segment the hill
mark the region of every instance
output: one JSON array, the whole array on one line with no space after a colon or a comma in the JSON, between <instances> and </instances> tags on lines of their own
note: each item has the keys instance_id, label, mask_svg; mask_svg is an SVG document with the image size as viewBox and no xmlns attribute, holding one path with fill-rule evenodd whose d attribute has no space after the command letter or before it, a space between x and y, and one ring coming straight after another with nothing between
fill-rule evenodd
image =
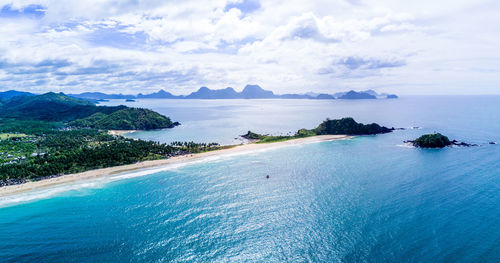
<instances>
[{"instance_id":1,"label":"hill","mask_svg":"<svg viewBox=\"0 0 500 263\"><path fill-rule=\"evenodd\" d=\"M106 114L99 112L92 115L86 118L76 120L69 123L70 126L84 128L93 128L113 130L142 130L157 129L171 127L173 124L169 118L147 109L137 108L125 108L109 114Z\"/></svg>"},{"instance_id":2,"label":"hill","mask_svg":"<svg viewBox=\"0 0 500 263\"><path fill-rule=\"evenodd\" d=\"M326 100L331 99L335 99L334 96L327 94L320 94L316 96L315 99Z\"/></svg>"},{"instance_id":3,"label":"hill","mask_svg":"<svg viewBox=\"0 0 500 263\"><path fill-rule=\"evenodd\" d=\"M274 98L277 96L271 91L266 90L262 89L259 85L246 85L242 92L241 93L241 97L244 99L251 99L270 98Z\"/></svg>"},{"instance_id":4,"label":"hill","mask_svg":"<svg viewBox=\"0 0 500 263\"><path fill-rule=\"evenodd\" d=\"M229 87L225 89L216 90L212 90L206 87L202 87L197 91L192 93L185 97L187 99L236 99L241 97L239 93L234 90L234 89Z\"/></svg>"},{"instance_id":5,"label":"hill","mask_svg":"<svg viewBox=\"0 0 500 263\"><path fill-rule=\"evenodd\" d=\"M326 134L333 135L341 134L350 135L372 135L377 134L388 133L394 130L377 124L376 123L368 124L357 123L353 118L348 117L348 118L337 119L333 120L327 119L322 123L314 130L317 135L322 135Z\"/></svg>"},{"instance_id":6,"label":"hill","mask_svg":"<svg viewBox=\"0 0 500 263\"><path fill-rule=\"evenodd\" d=\"M5 100L10 99L14 97L23 96L34 96L35 94L27 92L16 91L14 90L10 90L8 91L0 92L0 100Z\"/></svg>"},{"instance_id":7,"label":"hill","mask_svg":"<svg viewBox=\"0 0 500 263\"><path fill-rule=\"evenodd\" d=\"M362 92L356 92L352 90L339 97L339 99L353 100L362 99L376 99L377 97L368 93Z\"/></svg>"},{"instance_id":8,"label":"hill","mask_svg":"<svg viewBox=\"0 0 500 263\"><path fill-rule=\"evenodd\" d=\"M149 94L145 94L139 93L137 96L137 98L151 98L168 99L173 99L178 98L181 96L176 96L170 93L163 90L159 90L158 92Z\"/></svg>"},{"instance_id":9,"label":"hill","mask_svg":"<svg viewBox=\"0 0 500 263\"><path fill-rule=\"evenodd\" d=\"M69 121L89 116L95 113L100 112L107 114L124 108L126 106L108 107L98 107L88 100L73 98L60 93L55 93L52 92L41 95L33 96L24 96L14 97L4 103L0 108L0 117L5 118L9 118L29 120L58 121Z\"/></svg>"},{"instance_id":10,"label":"hill","mask_svg":"<svg viewBox=\"0 0 500 263\"><path fill-rule=\"evenodd\" d=\"M53 122L68 122L75 127L81 127L103 129L119 129L123 130L132 129L138 129L145 130L171 127L173 124L169 118L147 109L131 108L124 106L98 106L87 100L70 97L60 93L51 93L35 96L24 96L12 98L0 106L0 118L6 118L20 120L33 120Z\"/></svg>"},{"instance_id":11,"label":"hill","mask_svg":"<svg viewBox=\"0 0 500 263\"><path fill-rule=\"evenodd\" d=\"M276 136L259 134L249 131L245 135L241 135L241 137L251 140L257 140L257 143L267 143L271 142L282 141L319 135L372 135L392 132L395 128L389 128L375 124L377 123L367 124L357 123L352 117L332 120L328 119L321 123L317 128L309 130L307 129L300 129L293 136L285 135L280 135Z\"/></svg>"}]
</instances>

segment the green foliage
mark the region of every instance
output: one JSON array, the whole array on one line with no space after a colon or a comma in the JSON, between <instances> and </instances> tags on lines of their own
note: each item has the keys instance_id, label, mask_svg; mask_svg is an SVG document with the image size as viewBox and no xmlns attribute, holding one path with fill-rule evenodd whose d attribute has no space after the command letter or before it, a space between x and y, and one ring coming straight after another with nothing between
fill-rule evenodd
<instances>
[{"instance_id":1,"label":"green foliage","mask_svg":"<svg viewBox=\"0 0 500 263\"><path fill-rule=\"evenodd\" d=\"M7 118L14 118L18 120L27 120L56 121L60 121L64 122L86 117L98 112L101 112L107 114L126 108L125 106L108 107L96 106L91 102L87 100L78 99L67 96L61 93L57 94L52 92L36 96L21 96L12 98L6 101L0 108L0 117Z\"/></svg>"},{"instance_id":2,"label":"green foliage","mask_svg":"<svg viewBox=\"0 0 500 263\"><path fill-rule=\"evenodd\" d=\"M418 147L427 148L443 148L443 147L451 145L452 143L448 138L448 137L443 135L439 133L434 133L436 134L426 134L421 136L414 141L413 142L414 145Z\"/></svg>"},{"instance_id":3,"label":"green foliage","mask_svg":"<svg viewBox=\"0 0 500 263\"><path fill-rule=\"evenodd\" d=\"M95 106L94 103L87 100L78 99L67 96L63 94L49 93L43 95L33 96L25 96L15 97L8 100L2 105L0 105L0 117L14 119L18 121L24 120L52 122L70 122L71 127L79 127L101 129L134 130L138 129L143 130L164 128L171 127L173 124L169 118L150 110L137 108L129 108L125 106L117 106L113 107L101 106Z\"/></svg>"},{"instance_id":4,"label":"green foliage","mask_svg":"<svg viewBox=\"0 0 500 263\"><path fill-rule=\"evenodd\" d=\"M16 138L16 139L26 137L27 135L23 133L0 133L0 140L5 140L9 139Z\"/></svg>"},{"instance_id":5,"label":"green foliage","mask_svg":"<svg viewBox=\"0 0 500 263\"><path fill-rule=\"evenodd\" d=\"M82 127L102 129L121 130L143 130L165 128L172 126L172 122L169 118L147 109L135 108L126 108L107 115L99 112L85 118L70 122L70 125L76 127Z\"/></svg>"},{"instance_id":6,"label":"green foliage","mask_svg":"<svg viewBox=\"0 0 500 263\"><path fill-rule=\"evenodd\" d=\"M149 141L129 139L119 136L112 136L107 133L92 129L81 129L65 131L47 131L44 136L36 137L28 136L22 139L31 141L0 141L0 151L15 152L25 157L25 159L19 159L15 162L10 164L0 164L0 180L25 178L34 179L47 176L62 174L82 172L88 170L107 167L134 163L140 161L167 158L177 155L215 150L221 148L217 143L201 144L191 142L185 143L177 142L170 145Z\"/></svg>"},{"instance_id":7,"label":"green foliage","mask_svg":"<svg viewBox=\"0 0 500 263\"><path fill-rule=\"evenodd\" d=\"M315 131L313 130L308 130L303 128L303 129L298 130L295 136L296 137L300 138L313 136L317 135Z\"/></svg>"},{"instance_id":8,"label":"green foliage","mask_svg":"<svg viewBox=\"0 0 500 263\"><path fill-rule=\"evenodd\" d=\"M247 139L254 140L260 140L266 137L263 135L258 134L250 131L248 131L247 134L243 135L242 137Z\"/></svg>"},{"instance_id":9,"label":"green foliage","mask_svg":"<svg viewBox=\"0 0 500 263\"><path fill-rule=\"evenodd\" d=\"M342 134L349 135L369 135L385 133L391 132L393 130L386 127L381 126L375 123L370 124L366 125L361 123L357 123L354 119L349 117L350 118L345 118L332 120L328 119L319 125L315 130L316 134L321 135L329 134L330 135L338 135Z\"/></svg>"},{"instance_id":10,"label":"green foliage","mask_svg":"<svg viewBox=\"0 0 500 263\"><path fill-rule=\"evenodd\" d=\"M303 129L298 130L294 136L274 136L257 134L250 131L245 135L241 136L244 138L249 139L260 140L256 143L266 143L284 141L293 139L302 138L319 135L370 135L391 132L393 129L386 128L374 123L366 125L357 122L352 118L342 118L344 119L333 120L327 119L316 128L311 130Z\"/></svg>"},{"instance_id":11,"label":"green foliage","mask_svg":"<svg viewBox=\"0 0 500 263\"><path fill-rule=\"evenodd\" d=\"M47 132L51 132L54 128L55 129L62 127L62 123L41 121L33 120L27 120L5 119L0 119L0 132L5 133L11 132L29 134L36 135L40 135Z\"/></svg>"},{"instance_id":12,"label":"green foliage","mask_svg":"<svg viewBox=\"0 0 500 263\"><path fill-rule=\"evenodd\" d=\"M36 144L32 138L24 136L25 137L10 137L7 139L0 139L0 165L13 161L24 159L30 156L32 153L36 151Z\"/></svg>"}]
</instances>

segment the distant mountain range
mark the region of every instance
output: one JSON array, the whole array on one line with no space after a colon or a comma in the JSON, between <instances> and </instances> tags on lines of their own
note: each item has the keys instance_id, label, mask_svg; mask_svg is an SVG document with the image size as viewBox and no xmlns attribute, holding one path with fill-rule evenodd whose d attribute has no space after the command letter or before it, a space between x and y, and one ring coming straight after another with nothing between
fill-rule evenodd
<instances>
[{"instance_id":1,"label":"distant mountain range","mask_svg":"<svg viewBox=\"0 0 500 263\"><path fill-rule=\"evenodd\" d=\"M360 91L358 92L352 90L347 92L341 92L333 94L328 94L324 93L320 94L311 92L304 94L275 94L271 91L262 89L259 85L246 85L242 91L238 92L230 87L223 89L210 89L206 87L202 87L196 91L186 95L174 95L169 92L162 90L149 94L144 94L140 93L136 95L118 94L107 94L99 92L86 92L78 94L67 94L72 97L97 101L101 100L116 99L147 99L151 98L158 99L318 99L322 100L341 99L351 100L364 99L389 99L398 98L398 96L393 94L379 94L373 90ZM31 95L36 95L31 93L15 91L7 91L5 92L0 92L0 98L8 99L16 96Z\"/></svg>"},{"instance_id":2,"label":"distant mountain range","mask_svg":"<svg viewBox=\"0 0 500 263\"><path fill-rule=\"evenodd\" d=\"M23 96L34 96L35 94L27 92L16 91L14 90L8 90L10 91L0 92L0 99L9 99L14 97Z\"/></svg>"}]
</instances>

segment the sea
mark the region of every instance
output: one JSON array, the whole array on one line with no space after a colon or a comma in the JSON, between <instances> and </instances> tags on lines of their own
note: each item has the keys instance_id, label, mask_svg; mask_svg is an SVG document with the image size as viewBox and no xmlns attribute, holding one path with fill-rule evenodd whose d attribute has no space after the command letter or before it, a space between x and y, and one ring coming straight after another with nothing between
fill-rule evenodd
<instances>
[{"instance_id":1,"label":"sea","mask_svg":"<svg viewBox=\"0 0 500 263\"><path fill-rule=\"evenodd\" d=\"M0 262L500 262L500 96L403 96L396 100L166 100L146 99L129 102L113 100L102 105L125 105L153 109L183 124L172 129L134 132L126 136L168 143L174 141L217 142L224 145L242 143L241 135L249 131L275 135L293 133L301 128L313 128L327 118L353 117L357 121L405 129L382 135L361 136L346 140L311 143L217 157L181 165L174 165L120 174L113 177L91 180L0 198ZM442 149L418 149L403 143L421 135L438 131L451 139L479 145L474 147L449 147Z\"/></svg>"}]
</instances>

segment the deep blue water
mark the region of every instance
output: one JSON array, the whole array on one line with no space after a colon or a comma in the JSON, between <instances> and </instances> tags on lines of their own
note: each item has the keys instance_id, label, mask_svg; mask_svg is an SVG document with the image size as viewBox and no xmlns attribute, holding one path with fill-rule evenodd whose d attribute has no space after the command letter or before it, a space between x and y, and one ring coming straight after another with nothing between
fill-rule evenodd
<instances>
[{"instance_id":1,"label":"deep blue water","mask_svg":"<svg viewBox=\"0 0 500 263\"><path fill-rule=\"evenodd\" d=\"M375 122L394 127L422 127L382 135L361 137L349 140L308 144L226 157L161 170L125 175L123 180L107 179L0 199L0 262L161 262L177 261L268 262L500 262L500 145L489 145L489 141L500 142L500 97L412 97L395 100L363 101L258 100L242 101L173 101L141 100L136 105L155 109L184 124L178 128L159 132L141 132L130 136L166 141L185 139L201 141L205 138L223 143L232 143L237 135L251 129L259 132L286 133L303 127L311 128L327 117L333 118L351 116L361 122ZM404 146L401 142L432 131L438 131L460 141L479 143L478 147L423 150Z\"/></svg>"}]
</instances>

